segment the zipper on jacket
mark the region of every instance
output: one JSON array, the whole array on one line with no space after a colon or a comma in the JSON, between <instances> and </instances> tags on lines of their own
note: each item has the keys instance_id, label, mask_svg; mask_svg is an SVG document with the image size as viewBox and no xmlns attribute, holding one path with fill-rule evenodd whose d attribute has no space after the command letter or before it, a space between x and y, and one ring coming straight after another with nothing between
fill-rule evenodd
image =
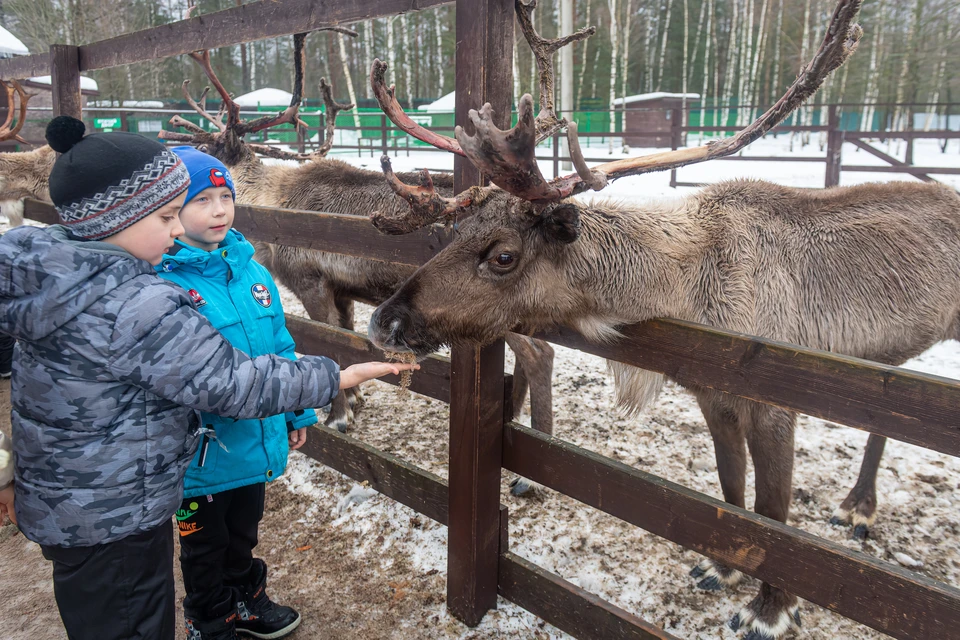
<instances>
[{"instance_id":1,"label":"zipper on jacket","mask_svg":"<svg viewBox=\"0 0 960 640\"><path fill-rule=\"evenodd\" d=\"M205 464L206 459L209 445L209 438L208 434L204 433L201 443L200 448L200 455L198 463L198 468L203 468Z\"/></svg>"}]
</instances>

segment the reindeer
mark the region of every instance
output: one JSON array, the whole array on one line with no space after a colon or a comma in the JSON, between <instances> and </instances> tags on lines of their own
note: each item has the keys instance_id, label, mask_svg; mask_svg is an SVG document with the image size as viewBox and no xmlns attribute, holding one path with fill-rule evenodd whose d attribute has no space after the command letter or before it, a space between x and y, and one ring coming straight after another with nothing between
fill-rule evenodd
<instances>
[{"instance_id":1,"label":"reindeer","mask_svg":"<svg viewBox=\"0 0 960 640\"><path fill-rule=\"evenodd\" d=\"M640 206L598 198L588 202L570 197L622 177L691 164L734 153L766 133L818 89L826 77L852 54L863 31L853 23L861 0L840 0L817 53L786 93L770 110L736 136L704 146L605 163L590 170L582 158L573 125L566 132L577 173L547 181L539 171L534 153L537 134L551 120L534 116L531 95L521 97L516 128L501 131L489 104L468 113L476 134L457 128L455 140L422 131L400 111L392 89L384 88L382 62L376 61L370 77L384 113L415 136L468 158L495 184L445 198L435 192L425 171L416 187L402 183L384 156L381 163L389 183L410 208L404 216L378 210L370 218L382 232L403 233L440 219L458 217L457 239L422 267L370 317L369 336L381 348L424 355L444 344L485 344L520 326L532 331L558 325L569 325L596 342L617 337L617 327L658 317L672 317L896 365L942 340L960 337L960 197L946 186L917 183L875 184L819 190L794 189L756 180L739 180L712 185L689 197ZM756 512L785 523L791 500L795 413L704 388L692 388L713 438L723 497L730 503L744 508L747 446L756 471ZM797 597L765 582L755 597L729 621L751 640L779 638L800 621ZM637 412L654 396L664 377L611 362L621 404ZM692 570L702 589L717 589L739 582L741 573L706 560ZM535 50L545 43L528 27L530 7L517 0L515 7L523 30ZM880 457L874 449L868 463L875 470Z\"/></svg>"},{"instance_id":2,"label":"reindeer","mask_svg":"<svg viewBox=\"0 0 960 640\"><path fill-rule=\"evenodd\" d=\"M0 214L7 218L11 226L21 225L23 218L23 198L40 196L48 201L48 178L56 156L49 146L45 145L33 151L17 153L0 153ZM8 106L5 120L0 127L0 141L13 139L24 144L28 144L19 134L26 121L26 112L29 99L35 94L27 94L16 80L9 83L3 82ZM13 126L16 98L19 98L19 113Z\"/></svg>"},{"instance_id":3,"label":"reindeer","mask_svg":"<svg viewBox=\"0 0 960 640\"><path fill-rule=\"evenodd\" d=\"M295 50L294 98L284 112L249 122L239 120L239 109L212 69L208 51L192 54L222 98L221 110L215 117L204 109L208 87L197 101L190 96L186 80L182 90L192 107L219 130L211 134L176 115L170 124L188 129L190 133L162 132L160 138L197 144L230 167L236 185L238 202L246 204L363 215L375 210L402 210L390 187L384 183L381 173L356 168L341 161L325 158L333 142L334 125L337 113L354 105L337 104L330 88L322 78L320 86L326 106L326 134L324 144L313 154L297 154L245 142L242 136L284 123L297 124L303 84L303 33L294 37ZM413 267L295 247L257 242L257 257L277 279L297 295L312 319L353 330L353 301L376 305L386 300L416 271ZM512 406L517 413L530 389L532 426L547 433L552 433L552 377L553 349L545 342L510 333L506 340L517 356ZM339 394L326 423L345 431L360 395ZM262 164L256 153L279 158L306 161L298 166ZM517 496L527 491L532 485L519 477L510 488ZM453 181L448 175L437 182L441 190L452 195Z\"/></svg>"}]
</instances>

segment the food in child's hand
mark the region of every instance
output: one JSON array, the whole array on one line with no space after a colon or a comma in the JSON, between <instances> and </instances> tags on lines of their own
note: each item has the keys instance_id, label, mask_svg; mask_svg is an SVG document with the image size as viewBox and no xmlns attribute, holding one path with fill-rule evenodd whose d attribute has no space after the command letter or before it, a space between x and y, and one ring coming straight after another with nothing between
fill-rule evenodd
<instances>
[{"instance_id":1,"label":"food in child's hand","mask_svg":"<svg viewBox=\"0 0 960 640\"><path fill-rule=\"evenodd\" d=\"M387 361L392 362L399 362L405 364L412 364L416 362L416 355L411 352L396 352L384 351ZM412 370L406 370L401 372L400 384L397 389L397 397L404 397L409 394L409 389L412 379Z\"/></svg>"}]
</instances>

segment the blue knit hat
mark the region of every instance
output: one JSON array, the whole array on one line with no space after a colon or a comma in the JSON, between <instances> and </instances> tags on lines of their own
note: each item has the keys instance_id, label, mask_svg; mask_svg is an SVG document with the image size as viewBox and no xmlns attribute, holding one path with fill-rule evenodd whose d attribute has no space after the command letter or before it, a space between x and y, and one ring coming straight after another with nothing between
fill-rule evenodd
<instances>
[{"instance_id":1,"label":"blue knit hat","mask_svg":"<svg viewBox=\"0 0 960 640\"><path fill-rule=\"evenodd\" d=\"M210 155L202 152L191 146L178 146L171 149L183 162L186 167L190 177L190 183L184 205L188 203L200 192L208 188L225 186L229 188L235 200L236 194L233 180L229 171L221 161Z\"/></svg>"}]
</instances>

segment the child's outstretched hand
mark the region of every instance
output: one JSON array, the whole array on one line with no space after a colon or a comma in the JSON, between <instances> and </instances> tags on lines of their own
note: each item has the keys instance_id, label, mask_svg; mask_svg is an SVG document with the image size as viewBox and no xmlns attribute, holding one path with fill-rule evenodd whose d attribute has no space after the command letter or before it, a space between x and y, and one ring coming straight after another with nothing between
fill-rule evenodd
<instances>
[{"instance_id":1,"label":"child's outstretched hand","mask_svg":"<svg viewBox=\"0 0 960 640\"><path fill-rule=\"evenodd\" d=\"M340 371L340 390L356 386L367 381L391 374L398 375L403 371L411 371L420 369L420 365L415 363L366 362L352 365Z\"/></svg>"},{"instance_id":2,"label":"child's outstretched hand","mask_svg":"<svg viewBox=\"0 0 960 640\"><path fill-rule=\"evenodd\" d=\"M288 435L288 443L290 451L297 450L305 444L307 437L307 428L306 427L292 431Z\"/></svg>"},{"instance_id":3,"label":"child's outstretched hand","mask_svg":"<svg viewBox=\"0 0 960 640\"><path fill-rule=\"evenodd\" d=\"M13 524L16 525L16 516L14 506L14 486L12 482L6 487L0 490L0 525L2 525L4 521L4 516L8 517Z\"/></svg>"}]
</instances>

